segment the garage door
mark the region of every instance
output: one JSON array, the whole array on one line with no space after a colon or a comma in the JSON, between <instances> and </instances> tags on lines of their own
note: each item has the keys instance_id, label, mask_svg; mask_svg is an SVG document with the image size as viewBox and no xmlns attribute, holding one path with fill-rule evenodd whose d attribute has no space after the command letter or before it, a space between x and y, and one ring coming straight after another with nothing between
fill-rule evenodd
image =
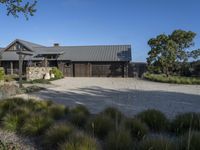
<instances>
[{"instance_id":1,"label":"garage door","mask_svg":"<svg viewBox=\"0 0 200 150\"><path fill-rule=\"evenodd\" d=\"M92 65L92 76L95 77L107 77L111 76L111 74L110 65L100 65L96 64L98 65Z\"/></svg>"},{"instance_id":2,"label":"garage door","mask_svg":"<svg viewBox=\"0 0 200 150\"><path fill-rule=\"evenodd\" d=\"M123 77L123 70L121 65L117 64L93 64L92 67L92 76L95 77Z\"/></svg>"},{"instance_id":3,"label":"garage door","mask_svg":"<svg viewBox=\"0 0 200 150\"><path fill-rule=\"evenodd\" d=\"M89 68L88 64L75 64L74 68L75 67L74 69L75 77L89 77Z\"/></svg>"}]
</instances>

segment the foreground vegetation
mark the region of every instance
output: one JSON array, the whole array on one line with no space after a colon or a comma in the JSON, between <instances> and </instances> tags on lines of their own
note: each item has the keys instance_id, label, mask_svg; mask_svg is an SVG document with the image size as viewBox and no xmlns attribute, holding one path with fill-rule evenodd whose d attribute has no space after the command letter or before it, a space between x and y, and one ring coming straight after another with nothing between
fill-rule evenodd
<instances>
[{"instance_id":1,"label":"foreground vegetation","mask_svg":"<svg viewBox=\"0 0 200 150\"><path fill-rule=\"evenodd\" d=\"M46 101L24 100L20 98L15 98L13 99L8 99L0 101L0 118L1 120L0 125L1 129L16 133L22 136L29 137L36 137L36 139L41 139L37 143L38 148L46 149L65 150L99 150L103 149L108 150L180 150L198 150L200 146L200 114L194 113L187 113L176 116L173 120L169 120L162 112L155 110L148 110L140 113L133 117L126 117L118 110L114 108L108 108L96 115L91 115L87 108L81 105L71 109L62 105L55 104L50 101Z\"/></svg>"},{"instance_id":2,"label":"foreground vegetation","mask_svg":"<svg viewBox=\"0 0 200 150\"><path fill-rule=\"evenodd\" d=\"M164 74L155 74L145 73L144 76L145 79L158 82L169 83L184 84L200 84L200 78L194 77L190 77L174 76L167 76Z\"/></svg>"}]
</instances>

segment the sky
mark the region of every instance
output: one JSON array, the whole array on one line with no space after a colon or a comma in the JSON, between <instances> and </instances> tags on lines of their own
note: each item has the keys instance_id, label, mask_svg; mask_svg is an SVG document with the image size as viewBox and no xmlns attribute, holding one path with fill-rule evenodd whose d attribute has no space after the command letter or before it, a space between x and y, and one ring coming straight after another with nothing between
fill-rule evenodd
<instances>
[{"instance_id":1,"label":"sky","mask_svg":"<svg viewBox=\"0 0 200 150\"><path fill-rule=\"evenodd\" d=\"M149 39L155 37L160 34L169 34L177 29L188 30L195 32L197 35L195 39L195 45L192 49L200 48L200 13L199 9L200 5L200 0L38 0L37 11L33 17L30 17L28 21L22 16L16 18L6 15L6 10L4 6L0 6L0 47L4 47L6 46L15 39L21 39L48 46L52 46L54 43L58 43L63 46L80 45L90 45L131 44L132 48L132 61L139 62L146 62L147 54L150 49L147 43Z\"/></svg>"}]
</instances>

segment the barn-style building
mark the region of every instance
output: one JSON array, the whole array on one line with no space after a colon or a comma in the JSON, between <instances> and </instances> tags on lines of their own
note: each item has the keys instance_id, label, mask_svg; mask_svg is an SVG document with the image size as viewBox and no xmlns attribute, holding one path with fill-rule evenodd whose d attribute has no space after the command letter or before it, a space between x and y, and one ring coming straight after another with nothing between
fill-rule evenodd
<instances>
[{"instance_id":1,"label":"barn-style building","mask_svg":"<svg viewBox=\"0 0 200 150\"><path fill-rule=\"evenodd\" d=\"M61 46L58 44L54 44L54 46L50 47L45 46L26 41L18 39L9 44L6 48L0 48L1 54L1 67L4 67L6 74L18 74L19 66L19 56L16 52L20 50L19 49L25 53L23 64L23 73L25 73L26 67L31 66L44 66L44 60L48 60L48 67L58 67L63 72L66 77L128 77L128 67L131 60L131 45L111 45L89 46Z\"/></svg>"}]
</instances>

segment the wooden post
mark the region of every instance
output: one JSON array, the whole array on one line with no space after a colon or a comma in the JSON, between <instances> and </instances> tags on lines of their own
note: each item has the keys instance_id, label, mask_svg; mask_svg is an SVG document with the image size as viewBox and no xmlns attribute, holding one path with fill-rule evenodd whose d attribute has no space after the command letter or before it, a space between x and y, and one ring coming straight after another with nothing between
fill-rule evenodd
<instances>
[{"instance_id":1,"label":"wooden post","mask_svg":"<svg viewBox=\"0 0 200 150\"><path fill-rule=\"evenodd\" d=\"M21 49L19 44L17 44L17 50L19 53L19 87L22 88L23 87L22 84L22 74L23 62L23 58Z\"/></svg>"},{"instance_id":2,"label":"wooden post","mask_svg":"<svg viewBox=\"0 0 200 150\"><path fill-rule=\"evenodd\" d=\"M13 62L10 62L11 75L13 75Z\"/></svg>"}]
</instances>

